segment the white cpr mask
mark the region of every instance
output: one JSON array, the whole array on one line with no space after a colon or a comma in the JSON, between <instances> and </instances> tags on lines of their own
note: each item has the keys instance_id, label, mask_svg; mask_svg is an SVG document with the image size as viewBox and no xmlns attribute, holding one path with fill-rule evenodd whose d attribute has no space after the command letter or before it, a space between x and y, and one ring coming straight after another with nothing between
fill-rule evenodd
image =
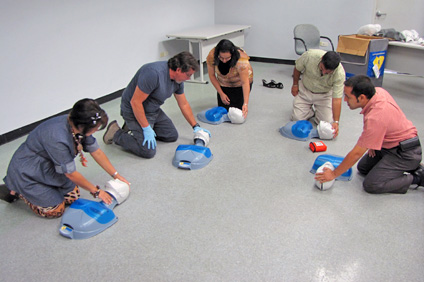
<instances>
[{"instance_id":1,"label":"white cpr mask","mask_svg":"<svg viewBox=\"0 0 424 282\"><path fill-rule=\"evenodd\" d=\"M116 200L118 204L120 204L126 200L129 196L130 188L128 184L118 179L113 179L115 180L109 180L106 184L104 190L113 196Z\"/></svg>"},{"instance_id":2,"label":"white cpr mask","mask_svg":"<svg viewBox=\"0 0 424 282\"><path fill-rule=\"evenodd\" d=\"M327 182L321 183L317 180L315 180L315 184L317 188L323 191L323 190L327 190L331 188L333 185L335 181L334 179L332 180ZM328 168L332 170L334 170L335 169L332 163L330 162L325 162L324 164L317 169L316 173L320 173L324 172L324 168Z\"/></svg>"},{"instance_id":3,"label":"white cpr mask","mask_svg":"<svg viewBox=\"0 0 424 282\"><path fill-rule=\"evenodd\" d=\"M234 107L230 107L227 115L231 122L231 123L240 124L244 123L245 122L245 118L243 116L242 110L239 109Z\"/></svg>"},{"instance_id":4,"label":"white cpr mask","mask_svg":"<svg viewBox=\"0 0 424 282\"><path fill-rule=\"evenodd\" d=\"M330 123L325 121L319 121L321 122L317 125L317 129L318 133L320 139L327 139L327 140L335 138L334 137L334 133L335 131Z\"/></svg>"}]
</instances>

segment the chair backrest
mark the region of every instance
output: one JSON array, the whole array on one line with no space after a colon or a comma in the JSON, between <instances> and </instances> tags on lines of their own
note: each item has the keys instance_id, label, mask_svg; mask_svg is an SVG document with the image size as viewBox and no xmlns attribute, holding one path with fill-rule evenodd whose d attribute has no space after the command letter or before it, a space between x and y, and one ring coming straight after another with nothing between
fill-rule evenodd
<instances>
[{"instance_id":1,"label":"chair backrest","mask_svg":"<svg viewBox=\"0 0 424 282\"><path fill-rule=\"evenodd\" d=\"M318 29L318 28L311 24L300 24L296 26L295 26L294 30L295 46L295 52L299 55L303 54L306 51L310 49L319 49L320 47L320 33Z\"/></svg>"}]
</instances>

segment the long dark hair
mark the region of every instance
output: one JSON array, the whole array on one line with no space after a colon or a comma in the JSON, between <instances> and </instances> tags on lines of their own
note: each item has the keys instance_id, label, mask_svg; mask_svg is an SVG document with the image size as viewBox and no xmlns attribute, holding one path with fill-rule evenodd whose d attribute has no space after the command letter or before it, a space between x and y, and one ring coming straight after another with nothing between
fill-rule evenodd
<instances>
[{"instance_id":1,"label":"long dark hair","mask_svg":"<svg viewBox=\"0 0 424 282\"><path fill-rule=\"evenodd\" d=\"M214 65L218 66L220 62L219 55L222 52L226 53L228 52L231 54L230 67L234 67L239 59L240 58L239 47L235 46L231 41L226 39L222 39L217 45L215 48L214 55Z\"/></svg>"},{"instance_id":2,"label":"long dark hair","mask_svg":"<svg viewBox=\"0 0 424 282\"><path fill-rule=\"evenodd\" d=\"M82 134L84 135L91 130L98 127L101 123L100 130L105 128L108 122L108 117L106 113L99 105L95 100L86 98L78 101L74 105L69 115L69 119L77 129L82 130Z\"/></svg>"}]
</instances>

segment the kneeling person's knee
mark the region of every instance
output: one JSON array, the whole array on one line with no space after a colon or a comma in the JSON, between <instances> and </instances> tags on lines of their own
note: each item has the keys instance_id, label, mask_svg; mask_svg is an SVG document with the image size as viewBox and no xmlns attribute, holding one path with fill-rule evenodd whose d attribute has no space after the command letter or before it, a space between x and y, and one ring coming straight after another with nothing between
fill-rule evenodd
<instances>
[{"instance_id":1,"label":"kneeling person's knee","mask_svg":"<svg viewBox=\"0 0 424 282\"><path fill-rule=\"evenodd\" d=\"M156 149L144 149L146 150L141 150L136 154L140 157L144 158L149 159L154 157L156 153Z\"/></svg>"}]
</instances>

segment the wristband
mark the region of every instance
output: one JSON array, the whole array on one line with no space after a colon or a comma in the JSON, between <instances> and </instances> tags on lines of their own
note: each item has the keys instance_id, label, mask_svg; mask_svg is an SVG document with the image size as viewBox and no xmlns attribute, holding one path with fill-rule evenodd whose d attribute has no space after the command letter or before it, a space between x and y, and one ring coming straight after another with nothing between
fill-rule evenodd
<instances>
[{"instance_id":1,"label":"wristband","mask_svg":"<svg viewBox=\"0 0 424 282\"><path fill-rule=\"evenodd\" d=\"M97 191L95 192L90 192L90 193L94 198L98 198L99 196L100 191L100 187L97 185L96 184Z\"/></svg>"},{"instance_id":2,"label":"wristband","mask_svg":"<svg viewBox=\"0 0 424 282\"><path fill-rule=\"evenodd\" d=\"M339 121L335 121L333 122L339 124Z\"/></svg>"},{"instance_id":3,"label":"wristband","mask_svg":"<svg viewBox=\"0 0 424 282\"><path fill-rule=\"evenodd\" d=\"M192 128L194 129L196 127L200 127L200 126L197 122Z\"/></svg>"},{"instance_id":4,"label":"wristband","mask_svg":"<svg viewBox=\"0 0 424 282\"><path fill-rule=\"evenodd\" d=\"M117 171L110 176L113 178L114 178L118 175L118 171Z\"/></svg>"}]
</instances>

